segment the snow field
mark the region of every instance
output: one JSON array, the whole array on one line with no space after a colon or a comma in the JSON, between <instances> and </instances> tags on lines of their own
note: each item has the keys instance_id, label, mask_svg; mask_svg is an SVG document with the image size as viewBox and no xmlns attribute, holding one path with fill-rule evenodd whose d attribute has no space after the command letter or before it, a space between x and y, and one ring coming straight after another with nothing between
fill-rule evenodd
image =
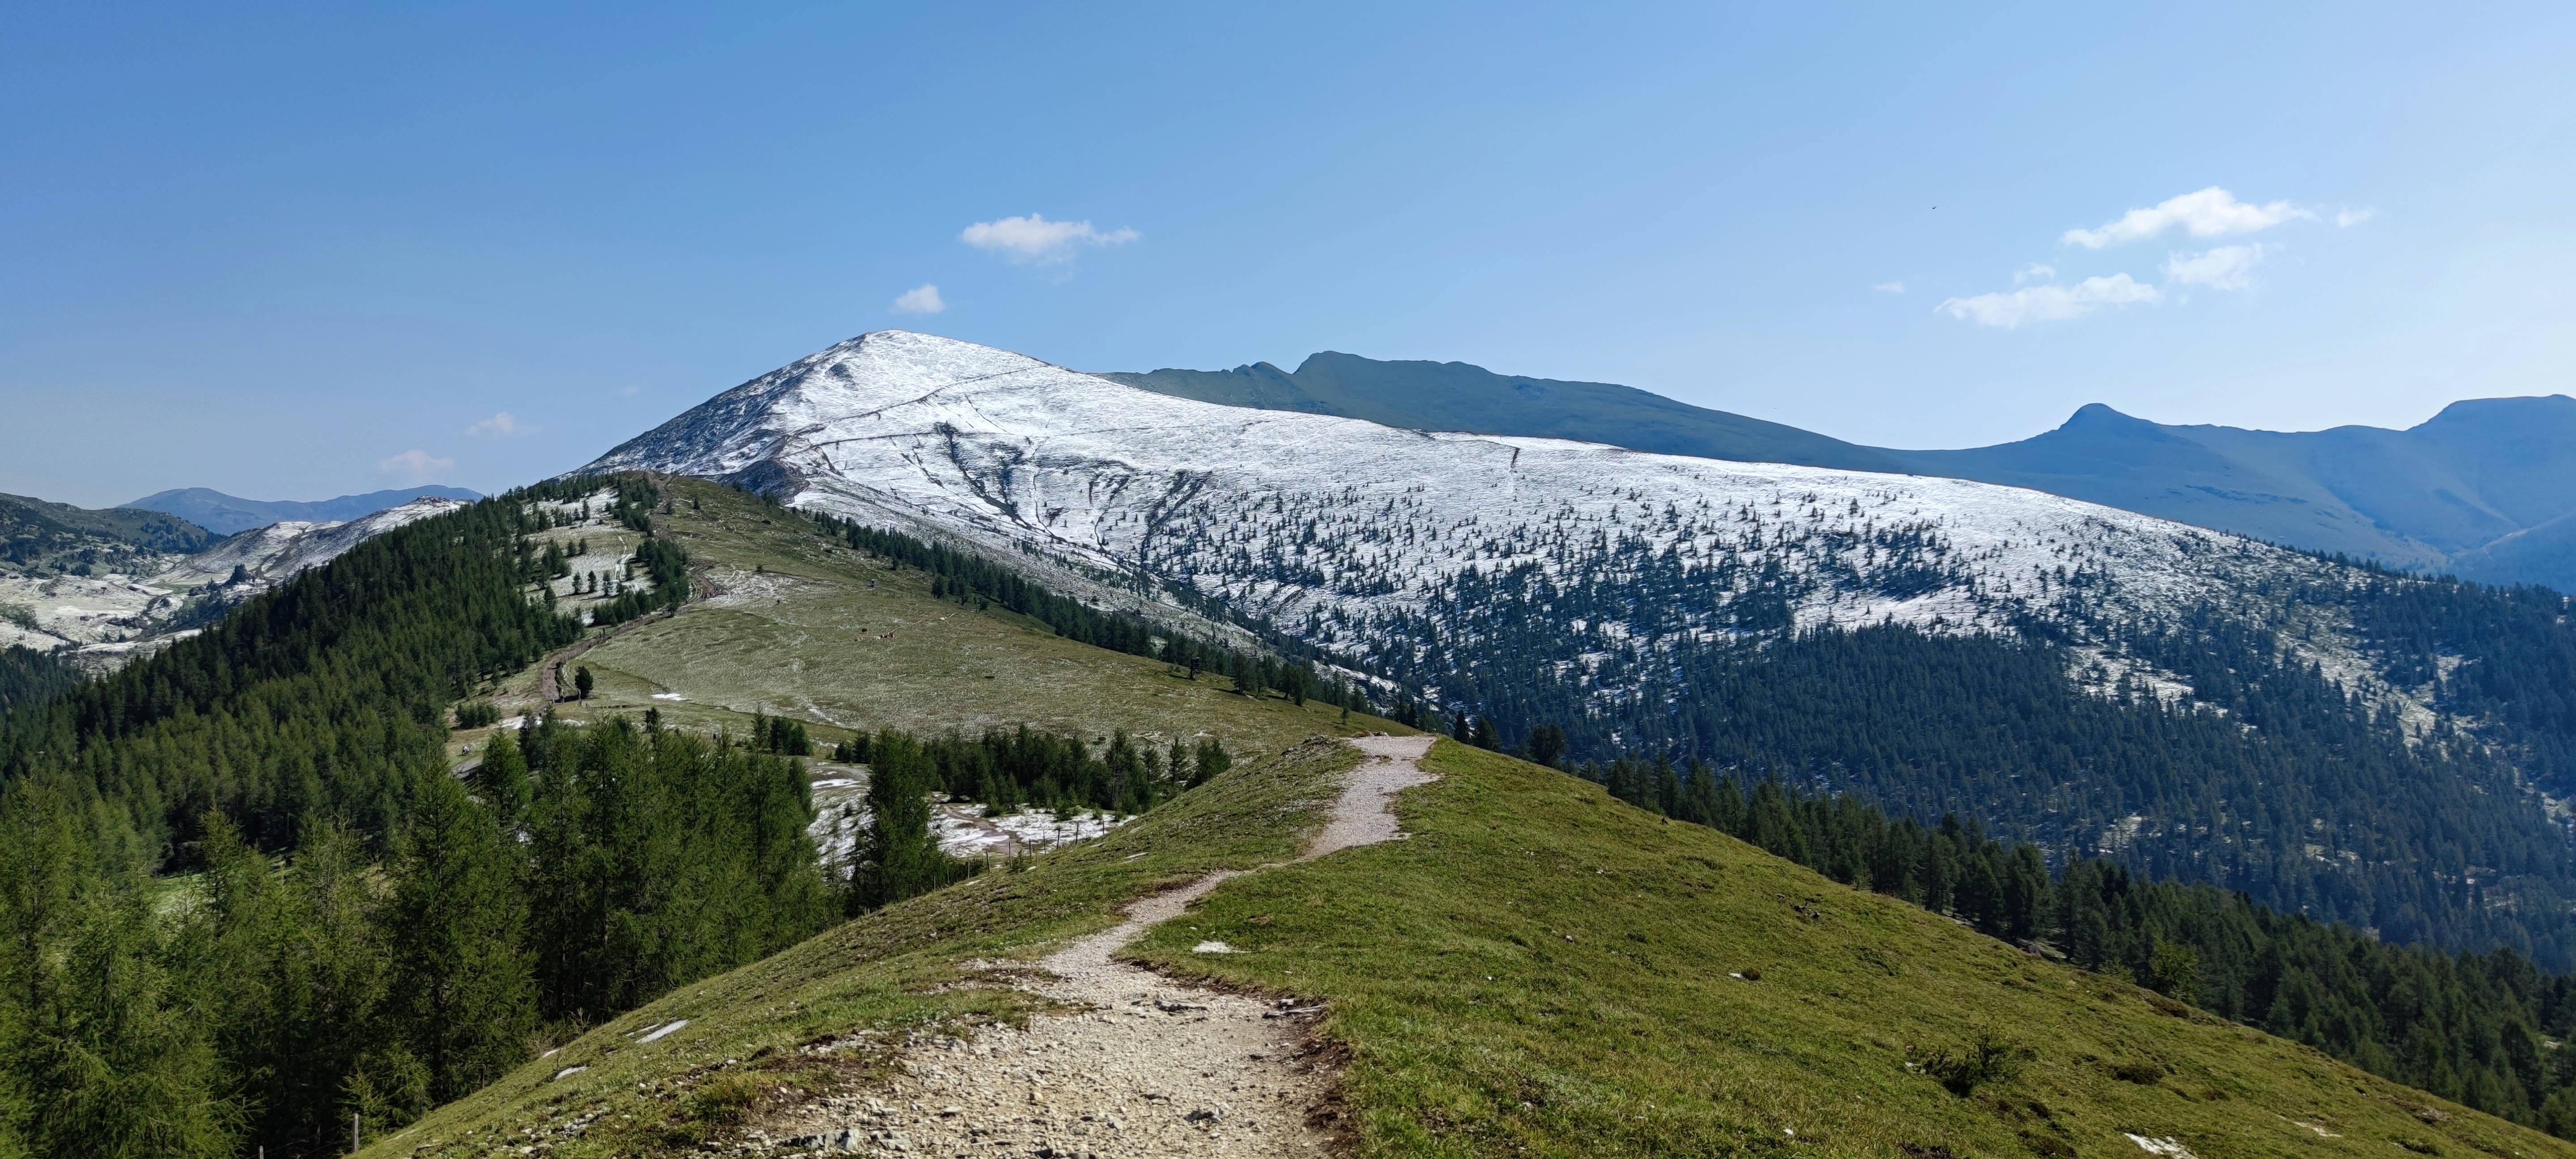
<instances>
[{"instance_id":1,"label":"snow field","mask_svg":"<svg viewBox=\"0 0 2576 1159\"><path fill-rule=\"evenodd\" d=\"M1743 634L1743 610L1778 599L1795 629L1897 624L1938 632L2016 633L2025 621L2134 623L2211 605L2269 623L2285 614L2273 591L2289 582L2351 583L2349 569L2233 536L2029 490L1957 480L1658 455L1561 440L1407 431L1329 416L1229 408L1142 391L996 348L888 330L860 336L727 392L605 455L588 470L645 468L722 478L784 479L793 504L881 523L891 516L979 543L1003 559L1038 553L1085 574L1123 574L1212 596L1363 669L1384 670L1390 649L1436 668L1423 625L1434 624L1454 658L1472 656L1478 625L1457 619L1458 602L1499 582L1514 583L1564 646L1556 660L1578 675L1609 656ZM2359 691L2396 698L2346 636L2328 630L2294 646ZM1577 614L1607 596L1644 614ZM2179 682L2141 671L2170 692Z\"/></svg>"}]
</instances>

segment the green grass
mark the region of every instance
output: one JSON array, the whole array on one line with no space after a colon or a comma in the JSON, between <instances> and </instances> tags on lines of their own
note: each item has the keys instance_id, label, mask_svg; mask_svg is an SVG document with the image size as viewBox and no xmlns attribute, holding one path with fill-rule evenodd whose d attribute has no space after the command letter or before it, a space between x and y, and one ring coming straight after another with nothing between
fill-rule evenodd
<instances>
[{"instance_id":1,"label":"green grass","mask_svg":"<svg viewBox=\"0 0 2576 1159\"><path fill-rule=\"evenodd\" d=\"M561 709L571 720L657 709L675 727L743 732L755 711L805 720L821 740L889 727L927 734L1026 725L1100 740L1117 728L1144 737L1215 735L1235 751L1275 751L1315 733L1390 727L1382 721L1355 719L1353 729L1341 726L1338 709L1242 697L1221 676L1175 677L1158 661L1112 653L1061 638L1033 620L1000 610L976 611L929 596L929 577L918 569L890 570L737 492L694 480L677 480L675 511L654 516L657 532L675 539L733 594L618 636L581 657L599 682L592 701ZM533 670L500 685L502 703L526 696L536 683ZM554 538L604 537L599 529L551 531ZM683 701L655 701L654 693L678 693Z\"/></svg>"},{"instance_id":2,"label":"green grass","mask_svg":"<svg viewBox=\"0 0 2576 1159\"><path fill-rule=\"evenodd\" d=\"M2120 981L2040 961L1933 913L1834 883L1734 839L1618 804L1590 783L1443 741L1426 764L1444 779L1406 794L1400 817L1414 837L1232 882L1138 944L1139 955L1171 971L1332 998L1328 1032L1352 1051L1346 1093L1361 1122L1363 1154L1687 1155L1769 1151L1888 1155L1938 1145L1958 1155L2145 1155L2125 1134L2176 1138L2200 1156L2435 1153L2576 1155L2576 1148L2364 1074L2313 1051L2198 1013ZM1982 1036L2008 1042L2018 1076L1957 1095L1907 1061L1964 1054ZM1249 952L1219 959L1186 952L1207 937Z\"/></svg>"},{"instance_id":3,"label":"green grass","mask_svg":"<svg viewBox=\"0 0 2576 1159\"><path fill-rule=\"evenodd\" d=\"M1039 999L974 979L957 965L971 959L1033 958L1053 943L1114 924L1125 901L1226 868L1245 869L1293 856L1323 815L1355 753L1328 739L1248 763L1096 842L1050 853L1017 872L1001 870L847 923L760 963L687 987L598 1028L488 1088L374 1143L381 1154L482 1155L504 1146L555 1139L555 1156L679 1154L776 1106L826 1090L866 1085L908 1036L964 1032L979 1022L1023 1018ZM649 1045L630 1041L633 1031L673 1019L689 1019L689 1026ZM577 1120L588 1124L576 1137L557 1133ZM590 1069L558 1079L553 1076L574 1065Z\"/></svg>"},{"instance_id":4,"label":"green grass","mask_svg":"<svg viewBox=\"0 0 2576 1159\"><path fill-rule=\"evenodd\" d=\"M1931 913L1834 883L1724 836L1625 807L1584 781L1443 741L1428 763L1443 779L1406 793L1399 811L1411 839L1238 877L1137 945L1135 955L1163 968L1257 991L1329 998L1323 1034L1348 1051L1344 1096L1362 1155L1692 1155L1711 1154L2144 1156L2125 1134L2176 1138L2200 1156L2368 1154L2573 1155L2576 1148L2366 1075L2313 1052L2181 1007L2123 982L2042 962ZM1027 1017L1036 999L971 981L960 961L1035 957L1062 940L1109 924L1120 902L1219 869L1280 861L1313 829L1350 751L1324 741L1237 770L1111 836L860 919L769 960L684 990L601 1029L391 1140L391 1151L463 1156L592 1116L556 1155L680 1153L829 1089L866 1089L908 1038L968 1034L979 1021ZM1981 1037L2003 1039L2018 1073L1958 1095L1907 1062L1961 1054ZM657 1044L632 1045L624 1034L678 1016L691 1025ZM1210 937L1247 952L1218 958L1187 952ZM826 1055L802 1048L831 1041L857 1044Z\"/></svg>"}]
</instances>

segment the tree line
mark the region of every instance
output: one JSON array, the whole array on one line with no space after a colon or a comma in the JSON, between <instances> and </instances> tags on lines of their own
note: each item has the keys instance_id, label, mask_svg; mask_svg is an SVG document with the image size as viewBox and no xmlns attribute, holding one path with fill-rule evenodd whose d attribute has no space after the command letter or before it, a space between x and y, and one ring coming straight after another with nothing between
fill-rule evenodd
<instances>
[{"instance_id":1,"label":"tree line","mask_svg":"<svg viewBox=\"0 0 2576 1159\"><path fill-rule=\"evenodd\" d=\"M1176 735L1165 748L1134 742L1123 729L1116 730L1096 752L1077 734L1056 735L1022 726L1013 730L991 729L972 739L953 733L925 740L901 733L862 734L836 748L837 760L867 764L888 750L889 737L899 739L903 754L917 753L926 763L930 790L985 805L992 812L1005 813L1031 807L1053 811L1100 810L1125 814L1140 813L1228 769L1233 761L1218 738L1209 735L1193 743Z\"/></svg>"},{"instance_id":2,"label":"tree line","mask_svg":"<svg viewBox=\"0 0 2576 1159\"><path fill-rule=\"evenodd\" d=\"M744 741L668 731L656 715L572 728L549 714L493 734L466 778L450 773L447 720L493 716L478 691L580 636L581 627L534 596L547 559L531 537L575 520L546 508L597 493L599 480L555 480L388 533L243 605L213 628L103 680L77 684L49 658L0 656L9 708L0 718L0 1155L322 1155L339 1151L355 1113L374 1137L669 988L772 954L842 918L980 870L939 852L929 826L929 796L950 781L1021 785L1148 805L1172 786L1125 780L1130 764L1175 772L1170 754L1148 761L1133 744L1105 752L1013 741L997 764L977 743L881 733L868 739L874 816L852 874L825 869L807 832L814 815L799 755L814 747L801 722L762 717ZM646 484L626 478L609 510L655 543ZM1212 743L1193 753L1192 776L1225 760ZM683 571L655 589L685 595Z\"/></svg>"},{"instance_id":3,"label":"tree line","mask_svg":"<svg viewBox=\"0 0 2576 1159\"><path fill-rule=\"evenodd\" d=\"M1580 760L1641 751L1808 789L1857 792L1898 814L1928 820L1950 812L1981 817L1997 834L2058 850L2106 850L2155 879L2206 880L2277 907L2378 929L2386 940L2479 949L2509 947L2555 971L2576 967L2576 928L2565 917L2576 894L2576 855L2491 733L2462 728L2451 718L2427 731L2347 692L2277 638L2202 609L2150 624L2099 626L2107 645L1932 633L1894 626L1682 644L1617 673L1563 675L1550 665L1503 658L1451 673L1439 683L1444 709L1488 719L1499 744L1525 748L1543 723L1561 730L1563 749ZM2187 697L2148 682L2141 669L2175 674L2190 685Z\"/></svg>"}]
</instances>

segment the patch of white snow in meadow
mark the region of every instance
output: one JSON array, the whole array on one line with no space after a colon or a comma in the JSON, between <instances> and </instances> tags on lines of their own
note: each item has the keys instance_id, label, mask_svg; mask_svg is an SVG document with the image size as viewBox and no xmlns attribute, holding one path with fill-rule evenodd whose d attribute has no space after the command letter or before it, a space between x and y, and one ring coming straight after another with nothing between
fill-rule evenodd
<instances>
[{"instance_id":1,"label":"patch of white snow in meadow","mask_svg":"<svg viewBox=\"0 0 2576 1159\"><path fill-rule=\"evenodd\" d=\"M988 818L979 803L937 797L933 798L932 831L943 851L960 858L1005 858L1024 853L1034 853L1104 835L1133 818L1095 811L1076 811L1062 818L1043 810L1027 810ZM856 855L871 815L865 801L866 767L814 761L815 776L808 783L817 816L809 828L825 863L845 870Z\"/></svg>"}]
</instances>

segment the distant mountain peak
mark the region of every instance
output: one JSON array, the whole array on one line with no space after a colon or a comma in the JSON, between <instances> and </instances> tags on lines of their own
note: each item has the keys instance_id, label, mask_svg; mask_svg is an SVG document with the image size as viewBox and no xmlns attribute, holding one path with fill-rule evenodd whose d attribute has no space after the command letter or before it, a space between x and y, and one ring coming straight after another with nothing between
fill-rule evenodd
<instances>
[{"instance_id":1,"label":"distant mountain peak","mask_svg":"<svg viewBox=\"0 0 2576 1159\"><path fill-rule=\"evenodd\" d=\"M2162 425L2121 412L2106 404L2095 402L2079 407L2052 435L2084 435L2132 438L2167 439L2175 437Z\"/></svg>"},{"instance_id":2,"label":"distant mountain peak","mask_svg":"<svg viewBox=\"0 0 2576 1159\"><path fill-rule=\"evenodd\" d=\"M2117 410L2107 404L2095 402L2084 404L2075 411L2061 428L2100 423L2137 423L2142 421Z\"/></svg>"}]
</instances>

